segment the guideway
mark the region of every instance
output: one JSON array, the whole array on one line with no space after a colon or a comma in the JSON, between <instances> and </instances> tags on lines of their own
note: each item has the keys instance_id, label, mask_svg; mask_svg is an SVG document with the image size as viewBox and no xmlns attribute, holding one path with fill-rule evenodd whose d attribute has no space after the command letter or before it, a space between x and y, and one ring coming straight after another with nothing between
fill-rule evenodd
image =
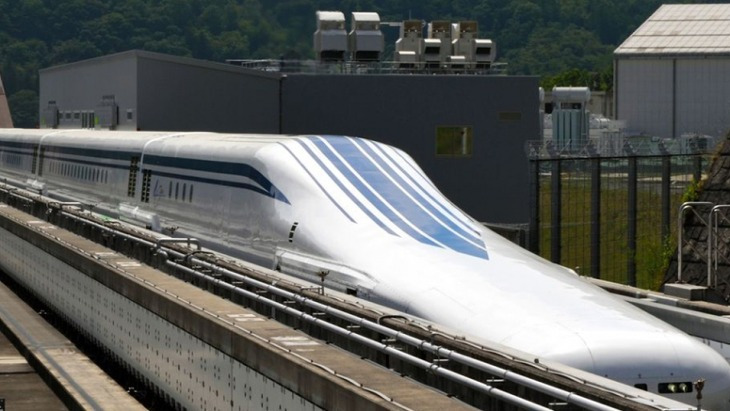
<instances>
[{"instance_id":1,"label":"guideway","mask_svg":"<svg viewBox=\"0 0 730 411\"><path fill-rule=\"evenodd\" d=\"M145 408L118 385L65 337L53 327L2 283L0 283L0 374L0 405L0 409L17 411L22 410L105 409L114 410L141 410ZM19 352L14 346L21 347Z\"/></svg>"},{"instance_id":2,"label":"guideway","mask_svg":"<svg viewBox=\"0 0 730 411\"><path fill-rule=\"evenodd\" d=\"M185 247L152 240L142 233L99 220L75 206L51 205L37 195L20 197L20 190L6 191L4 199L35 213L35 217L0 203L0 258L0 267L107 352L108 356L127 367L171 405L192 409L207 408L332 409L468 409L465 401L487 409L563 409L624 410L692 409L674 401L597 377L550 366L453 337L386 311L379 313L368 307L314 291L311 286L298 288L271 270L233 265ZM49 223L51 219L117 247L183 276L186 282ZM415 381L433 384L437 390ZM354 356L334 344L355 352Z\"/></svg>"},{"instance_id":3,"label":"guideway","mask_svg":"<svg viewBox=\"0 0 730 411\"><path fill-rule=\"evenodd\" d=\"M12 208L0 205L0 266L18 282L31 289L38 298L61 314L81 332L105 346L110 357L124 363L155 391L174 405L191 409L269 408L306 409L470 409L466 404L325 343L133 260Z\"/></svg>"}]
</instances>

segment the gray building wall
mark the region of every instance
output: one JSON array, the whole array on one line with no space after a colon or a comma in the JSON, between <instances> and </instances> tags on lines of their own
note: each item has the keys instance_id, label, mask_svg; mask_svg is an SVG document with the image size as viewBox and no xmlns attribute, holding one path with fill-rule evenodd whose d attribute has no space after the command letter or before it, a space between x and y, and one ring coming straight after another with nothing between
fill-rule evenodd
<instances>
[{"instance_id":1,"label":"gray building wall","mask_svg":"<svg viewBox=\"0 0 730 411\"><path fill-rule=\"evenodd\" d=\"M279 129L279 75L241 68L232 65L171 57L141 55L138 62L139 115L139 128L143 130L174 130L230 132L277 133Z\"/></svg>"},{"instance_id":2,"label":"gray building wall","mask_svg":"<svg viewBox=\"0 0 730 411\"><path fill-rule=\"evenodd\" d=\"M246 69L231 65L135 50L40 70L40 119L50 100L55 102L60 112L95 111L103 96L113 95L119 110L118 129L162 130L234 132L239 131L274 133L279 131L279 74ZM81 118L66 119L62 114L58 128L78 128L82 126Z\"/></svg>"},{"instance_id":3,"label":"gray building wall","mask_svg":"<svg viewBox=\"0 0 730 411\"><path fill-rule=\"evenodd\" d=\"M685 133L696 133L722 137L730 128L730 57L677 57L667 56L650 58L638 57L620 57L615 60L616 110L618 119L627 121L627 126L629 130L662 137L678 137Z\"/></svg>"},{"instance_id":4,"label":"gray building wall","mask_svg":"<svg viewBox=\"0 0 730 411\"><path fill-rule=\"evenodd\" d=\"M525 141L539 139L539 110L538 81L536 77L478 76L363 75L357 76L326 75L289 75L283 80L282 93L283 133L342 134L365 137L401 148L412 156L445 195L465 211L481 221L504 223L525 223L529 220L528 187L528 166L525 147ZM436 130L437 126L470 126L473 130L473 154L468 157L445 157L436 155Z\"/></svg>"},{"instance_id":5,"label":"gray building wall","mask_svg":"<svg viewBox=\"0 0 730 411\"><path fill-rule=\"evenodd\" d=\"M81 118L74 118L73 112L93 111L104 95L114 95L121 112L129 109L137 111L137 67L136 60L123 53L40 70L39 117L43 122L43 111L50 101L55 101L60 112L59 123L59 128L78 128L82 125ZM136 125L135 121L129 122L120 118L119 129L134 129ZM66 119L66 112L71 112L71 119ZM47 127L42 122L40 127Z\"/></svg>"}]
</instances>

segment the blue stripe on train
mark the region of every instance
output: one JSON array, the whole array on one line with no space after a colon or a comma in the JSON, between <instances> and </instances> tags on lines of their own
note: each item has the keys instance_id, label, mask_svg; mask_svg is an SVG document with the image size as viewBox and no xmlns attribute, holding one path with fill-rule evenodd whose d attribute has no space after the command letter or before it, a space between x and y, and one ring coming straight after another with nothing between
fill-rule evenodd
<instances>
[{"instance_id":1,"label":"blue stripe on train","mask_svg":"<svg viewBox=\"0 0 730 411\"><path fill-rule=\"evenodd\" d=\"M384 160L382 155L362 140L352 140L358 147L365 151L390 178L394 180L396 184L418 204L424 208L442 224L474 244L479 247L483 247L483 243L478 233L472 230L466 230L450 219L447 212L441 210L429 202L427 198L416 190L410 185ZM449 208L443 207L447 210Z\"/></svg>"},{"instance_id":2,"label":"blue stripe on train","mask_svg":"<svg viewBox=\"0 0 730 411\"><path fill-rule=\"evenodd\" d=\"M429 237L434 239L445 246L455 251L481 258L488 258L486 250L456 235L427 213L398 187L394 184L366 157L362 154L351 140L344 137L328 136L322 138L318 137L310 138L313 143L361 194L394 224L416 240L425 244L437 246ZM429 236L425 236L413 228L411 224ZM361 181L358 176L365 180L372 190ZM402 214L403 218L393 211L394 208ZM348 165L358 174L356 175L351 171ZM346 165L340 158L344 159ZM379 198L376 193L384 199Z\"/></svg>"}]
</instances>

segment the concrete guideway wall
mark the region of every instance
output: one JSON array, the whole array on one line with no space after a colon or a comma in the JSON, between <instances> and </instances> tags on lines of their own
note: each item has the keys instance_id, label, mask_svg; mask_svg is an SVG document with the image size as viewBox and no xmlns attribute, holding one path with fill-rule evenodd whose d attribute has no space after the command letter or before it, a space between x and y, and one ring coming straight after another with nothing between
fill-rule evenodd
<instances>
[{"instance_id":1,"label":"concrete guideway wall","mask_svg":"<svg viewBox=\"0 0 730 411\"><path fill-rule=\"evenodd\" d=\"M322 409L397 409L397 404L313 365L301 354L316 355L318 348L332 349L297 332L104 248L13 209L0 205L0 267L82 331L107 348L112 356L136 370L146 383L167 398L189 409ZM436 408L460 406L457 401L432 391L422 396ZM46 231L46 235L34 229L40 227Z\"/></svg>"},{"instance_id":2,"label":"concrete guideway wall","mask_svg":"<svg viewBox=\"0 0 730 411\"><path fill-rule=\"evenodd\" d=\"M315 410L320 408L261 374L237 361L153 313L46 253L39 253L33 246L7 231L0 229L0 235L4 240L0 245L0 258L3 268L26 287L32 288L40 299L63 314L66 319L110 349L120 359L136 369L152 371L143 375L165 392L173 393L182 405L191 409L238 409L230 405L241 401L245 410L247 402L258 401L269 406Z\"/></svg>"}]
</instances>

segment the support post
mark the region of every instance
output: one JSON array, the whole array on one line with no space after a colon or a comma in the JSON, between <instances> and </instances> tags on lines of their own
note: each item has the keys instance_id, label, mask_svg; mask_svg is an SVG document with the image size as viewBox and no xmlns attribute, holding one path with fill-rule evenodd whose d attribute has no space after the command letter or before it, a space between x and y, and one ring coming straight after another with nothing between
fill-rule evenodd
<instances>
[{"instance_id":1,"label":"support post","mask_svg":"<svg viewBox=\"0 0 730 411\"><path fill-rule=\"evenodd\" d=\"M600 278L600 246L601 224L600 220L601 210L601 157L591 159L592 164L591 173L591 220L590 243L590 253L591 257L590 268L590 273L593 278Z\"/></svg>"},{"instance_id":2,"label":"support post","mask_svg":"<svg viewBox=\"0 0 730 411\"><path fill-rule=\"evenodd\" d=\"M529 161L530 173L530 189L529 200L531 213L528 228L528 250L536 254L539 254L540 240L540 235L539 231L540 223L540 172L540 160L534 159Z\"/></svg>"},{"instance_id":3,"label":"support post","mask_svg":"<svg viewBox=\"0 0 730 411\"><path fill-rule=\"evenodd\" d=\"M671 207L670 189L671 185L671 158L668 154L661 157L661 217L661 237L662 245L667 244L670 235Z\"/></svg>"},{"instance_id":4,"label":"support post","mask_svg":"<svg viewBox=\"0 0 730 411\"><path fill-rule=\"evenodd\" d=\"M559 264L561 259L561 222L562 218L561 185L561 159L552 159L551 182L551 261L555 263Z\"/></svg>"},{"instance_id":5,"label":"support post","mask_svg":"<svg viewBox=\"0 0 730 411\"><path fill-rule=\"evenodd\" d=\"M628 159L628 189L627 198L628 198L627 211L627 284L631 286L636 286L636 265L637 233L637 156L630 156Z\"/></svg>"},{"instance_id":6,"label":"support post","mask_svg":"<svg viewBox=\"0 0 730 411\"><path fill-rule=\"evenodd\" d=\"M694 168L693 173L694 182L699 183L701 179L702 175L702 156L699 154L695 154L693 161Z\"/></svg>"}]
</instances>

